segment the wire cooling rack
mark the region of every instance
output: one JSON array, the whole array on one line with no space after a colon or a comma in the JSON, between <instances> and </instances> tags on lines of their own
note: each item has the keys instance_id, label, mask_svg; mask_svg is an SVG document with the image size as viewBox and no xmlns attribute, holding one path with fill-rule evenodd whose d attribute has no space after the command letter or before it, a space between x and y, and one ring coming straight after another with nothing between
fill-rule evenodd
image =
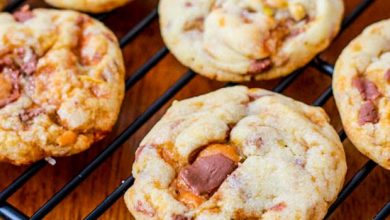
<instances>
[{"instance_id":1,"label":"wire cooling rack","mask_svg":"<svg viewBox=\"0 0 390 220\"><path fill-rule=\"evenodd\" d=\"M41 207L31 216L28 216L7 202L9 198L48 163L44 160L37 162L28 168L0 193L0 217L7 219L17 220L34 219L42 219L84 180L120 147L144 124L177 93L191 81L195 75L194 71L188 70L183 76L172 85L166 92L147 108L147 110L138 117L98 155L61 189L57 192ZM344 187L338 196L335 202L331 205L325 218L326 220L378 164L369 160L351 179ZM120 198L134 183L134 176L129 176L126 180L122 181L118 187L110 194L91 212L84 218L88 220L97 219ZM296 71L283 79L273 90L280 93L286 89L303 71L306 67L313 67L330 77L332 77L334 71L333 66L317 56L306 66ZM126 91L141 79L163 58L168 54L168 49L163 47L147 61L126 80ZM152 23L158 16L157 9L154 9L136 25L132 29L128 31L120 41L121 49L128 44L144 29ZM359 4L344 20L342 24L341 33L375 0L362 0ZM312 104L315 106L323 106L332 95L332 89L330 85ZM383 220L390 216L390 202L389 200L373 219L376 220ZM12 12L26 1L22 0L14 0L6 9L6 11ZM95 16L96 19L102 20L110 14L106 13ZM346 139L345 132L342 130L338 133L342 141ZM228 83L224 86L229 86L234 85L233 83Z\"/></svg>"}]
</instances>

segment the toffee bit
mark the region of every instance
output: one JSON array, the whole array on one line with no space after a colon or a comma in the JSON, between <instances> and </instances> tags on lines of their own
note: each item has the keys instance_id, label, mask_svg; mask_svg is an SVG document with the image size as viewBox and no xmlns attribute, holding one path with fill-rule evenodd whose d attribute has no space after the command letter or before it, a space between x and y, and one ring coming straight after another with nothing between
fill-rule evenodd
<instances>
[{"instance_id":1,"label":"toffee bit","mask_svg":"<svg viewBox=\"0 0 390 220\"><path fill-rule=\"evenodd\" d=\"M264 72L271 68L272 64L272 60L269 58L264 58L266 59L257 60L253 60L251 63L249 67L248 74L256 74Z\"/></svg>"}]
</instances>

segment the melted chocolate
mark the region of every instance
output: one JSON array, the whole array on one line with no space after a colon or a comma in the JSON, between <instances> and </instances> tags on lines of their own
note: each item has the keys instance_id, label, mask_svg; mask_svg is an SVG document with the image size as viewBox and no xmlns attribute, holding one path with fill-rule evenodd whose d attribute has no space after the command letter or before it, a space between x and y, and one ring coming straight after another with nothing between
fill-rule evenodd
<instances>
[{"instance_id":1,"label":"melted chocolate","mask_svg":"<svg viewBox=\"0 0 390 220\"><path fill-rule=\"evenodd\" d=\"M216 190L222 183L227 177L227 176L235 170L237 166L234 161L233 161L221 154L214 155L208 156L198 158L193 164L186 167L179 173L179 178L181 178L195 194L200 195L210 194Z\"/></svg>"},{"instance_id":2,"label":"melted chocolate","mask_svg":"<svg viewBox=\"0 0 390 220\"><path fill-rule=\"evenodd\" d=\"M377 123L379 120L379 116L376 108L373 102L371 101L366 101L361 107L359 111L359 116L358 121L360 125L362 125L368 123Z\"/></svg>"},{"instance_id":3,"label":"melted chocolate","mask_svg":"<svg viewBox=\"0 0 390 220\"><path fill-rule=\"evenodd\" d=\"M357 77L353 79L352 84L353 86L357 88L361 95L364 100L374 100L381 96L381 94L378 90L376 85L371 81L363 78L361 77Z\"/></svg>"},{"instance_id":4,"label":"melted chocolate","mask_svg":"<svg viewBox=\"0 0 390 220\"><path fill-rule=\"evenodd\" d=\"M261 73L266 71L272 67L272 60L270 58L266 58L264 59L251 61L253 62L250 65L248 72L248 74L256 74Z\"/></svg>"}]
</instances>

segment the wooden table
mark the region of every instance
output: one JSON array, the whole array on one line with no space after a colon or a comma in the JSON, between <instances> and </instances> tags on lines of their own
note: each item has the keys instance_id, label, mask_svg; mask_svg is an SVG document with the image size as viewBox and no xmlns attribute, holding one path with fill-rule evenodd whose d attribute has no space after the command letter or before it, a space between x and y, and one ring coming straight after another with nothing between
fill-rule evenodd
<instances>
[{"instance_id":1,"label":"wooden table","mask_svg":"<svg viewBox=\"0 0 390 220\"><path fill-rule=\"evenodd\" d=\"M181 65L169 54L139 82L126 93L121 115L115 128L111 135L85 152L68 158L59 158L55 166L46 166L11 197L8 201L16 207L30 215L45 203L48 199L91 161L95 157L119 134L156 99L188 70ZM101 166L67 197L48 215L46 219L81 219L92 210L126 178L131 174L131 168L134 157L134 152L141 139L163 114L169 104L167 104L139 130ZM377 213L390 198L390 172L377 166L373 171L342 205L335 212L331 219L370 219ZM158 24L156 20L144 32L123 49L128 77L163 46L159 31ZM371 23L388 17L390 13L389 0L377 0L346 30L337 38L329 49L322 54L322 58L333 63L344 46L366 26ZM104 23L120 38L132 27L153 9L158 2L154 0L136 0L126 6L117 10L104 19ZM311 103L330 85L331 79L312 68L307 68L284 93L289 96L307 103ZM209 80L197 75L189 84L176 95L175 99L182 99L205 93L221 87L223 83ZM367 160L348 141L344 141L348 164L347 181ZM0 191L28 167L17 167L5 164L0 164ZM127 212L123 199L119 199L102 217L102 219L131 219L131 215ZM331 98L324 107L332 119L332 123L337 129L341 129L339 117L333 100ZM272 89L279 81L273 81L249 83L250 86ZM346 0L346 15L355 7L359 0ZM32 8L46 6L42 1L30 0Z\"/></svg>"}]
</instances>

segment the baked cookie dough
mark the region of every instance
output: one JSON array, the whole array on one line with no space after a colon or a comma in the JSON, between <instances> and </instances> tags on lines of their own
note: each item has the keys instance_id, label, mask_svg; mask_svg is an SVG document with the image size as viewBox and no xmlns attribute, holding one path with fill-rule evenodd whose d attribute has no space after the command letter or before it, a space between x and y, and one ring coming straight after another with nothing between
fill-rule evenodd
<instances>
[{"instance_id":1,"label":"baked cookie dough","mask_svg":"<svg viewBox=\"0 0 390 220\"><path fill-rule=\"evenodd\" d=\"M167 46L180 62L202 75L222 81L242 81L271 79L284 76L305 65L318 53L326 48L339 30L344 8L342 0L222 0L218 1L210 0L161 0L159 5L160 23L163 38Z\"/></svg>"},{"instance_id":2,"label":"baked cookie dough","mask_svg":"<svg viewBox=\"0 0 390 220\"><path fill-rule=\"evenodd\" d=\"M336 197L343 183L346 170L346 163L343 147L335 130L330 126L328 117L322 108L308 106L278 94L260 89L250 89L240 86L217 90L208 94L174 103L141 143L136 153L136 158L133 166L134 184L125 194L125 203L135 219L165 219L169 220L202 219L323 219L329 205Z\"/></svg>"},{"instance_id":3,"label":"baked cookie dough","mask_svg":"<svg viewBox=\"0 0 390 220\"><path fill-rule=\"evenodd\" d=\"M336 103L339 110L345 131L352 143L365 155L386 169L390 170L390 19L373 24L368 27L346 47L338 59L336 65L333 80L333 87Z\"/></svg>"},{"instance_id":4,"label":"baked cookie dough","mask_svg":"<svg viewBox=\"0 0 390 220\"><path fill-rule=\"evenodd\" d=\"M131 0L45 0L47 3L55 7L67 9L70 9L82 11L86 12L97 13L107 12L124 5L130 1Z\"/></svg>"},{"instance_id":5,"label":"baked cookie dough","mask_svg":"<svg viewBox=\"0 0 390 220\"><path fill-rule=\"evenodd\" d=\"M91 144L103 138L112 128L116 121L124 94L124 65L122 55L116 38L113 33L102 24L86 15L77 12L42 9L36 9L32 11L25 7L14 14L0 13L0 140L0 161L10 162L14 164L27 164L49 156L66 156L78 153L90 147Z\"/></svg>"}]
</instances>

